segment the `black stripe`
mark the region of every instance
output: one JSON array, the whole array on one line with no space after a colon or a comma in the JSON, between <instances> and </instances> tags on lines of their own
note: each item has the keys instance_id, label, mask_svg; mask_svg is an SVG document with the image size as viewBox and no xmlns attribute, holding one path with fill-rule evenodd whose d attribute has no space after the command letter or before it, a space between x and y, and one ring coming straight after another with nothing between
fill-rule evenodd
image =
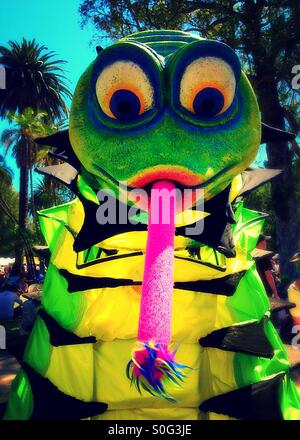
<instances>
[{"instance_id":1,"label":"black stripe","mask_svg":"<svg viewBox=\"0 0 300 440\"><path fill-rule=\"evenodd\" d=\"M77 275L71 273L64 269L60 269L60 274L68 281L68 292L71 293L100 288L114 288L122 286L137 286L142 285L142 281L135 281L131 279L100 277L101 278ZM245 273L245 270L219 279L205 280L201 280L186 282L174 282L174 288L184 290L199 292L210 293L220 295L230 296L234 294L240 280Z\"/></svg>"},{"instance_id":2,"label":"black stripe","mask_svg":"<svg viewBox=\"0 0 300 440\"><path fill-rule=\"evenodd\" d=\"M206 267L209 267L213 269L221 272L225 272L226 271L226 267L224 266L219 266L209 262L203 261L204 260L188 257L184 257L176 255L175 254L175 259L177 259L187 261L191 263L196 263L194 264L202 265Z\"/></svg>"},{"instance_id":3,"label":"black stripe","mask_svg":"<svg viewBox=\"0 0 300 440\"><path fill-rule=\"evenodd\" d=\"M118 234L134 231L147 231L147 224L138 223L133 225L130 221L124 224L115 223L117 224L108 223L104 226L98 223L96 214L99 206L79 195L79 197L83 205L85 213L84 223L74 242L74 251L77 252L83 251L92 246ZM119 210L121 205L123 210L128 213L130 207L119 201L116 204L116 218L120 218ZM107 198L112 198L115 203L115 198L107 193Z\"/></svg>"},{"instance_id":4,"label":"black stripe","mask_svg":"<svg viewBox=\"0 0 300 440\"><path fill-rule=\"evenodd\" d=\"M285 374L286 373L280 373L273 378L252 384L224 394L213 397L200 405L200 410L206 412L211 412L225 415L239 419L248 420L282 420L283 418L280 407L279 396L279 388Z\"/></svg>"},{"instance_id":5,"label":"black stripe","mask_svg":"<svg viewBox=\"0 0 300 440\"><path fill-rule=\"evenodd\" d=\"M50 337L50 342L52 346L59 347L57 346L74 345L92 343L96 343L96 339L94 336L86 337L80 337L70 332L65 329L51 316L43 309L40 309L38 312L40 317L42 318L47 327Z\"/></svg>"},{"instance_id":6,"label":"black stripe","mask_svg":"<svg viewBox=\"0 0 300 440\"><path fill-rule=\"evenodd\" d=\"M261 321L226 327L215 331L200 339L199 342L202 347L206 347L217 348L222 350L243 353L256 356L268 358L272 358L274 354L273 348L266 336L264 329L265 323L268 318L264 317Z\"/></svg>"},{"instance_id":7,"label":"black stripe","mask_svg":"<svg viewBox=\"0 0 300 440\"><path fill-rule=\"evenodd\" d=\"M107 404L100 402L85 402L71 396L67 395L62 392L50 381L39 374L25 362L23 362L22 367L29 379L33 395L34 407L31 417L32 420L77 420L92 417L104 413L107 409Z\"/></svg>"},{"instance_id":8,"label":"black stripe","mask_svg":"<svg viewBox=\"0 0 300 440\"><path fill-rule=\"evenodd\" d=\"M200 221L205 223L202 233L196 236L192 233L187 233L186 226L181 226L176 228L176 235L187 237L216 249L228 258L235 257L235 248L233 240L232 229L229 223L234 221L230 206L229 199L230 185L227 188L213 198L205 202L205 211L211 214ZM101 242L106 239L122 233L141 231L147 231L147 224L139 223L132 224L130 221L125 224L116 223L112 224L100 225L97 221L97 215L98 205L86 199L79 194L79 197L83 205L85 213L84 222L81 229L75 239L73 248L76 253L83 251L96 244ZM121 208L123 212L127 212L127 219L130 207L119 201L116 205L116 218L119 218L119 211ZM196 223L188 225L188 229L196 227ZM107 195L108 198L112 198L115 203L115 199L112 195Z\"/></svg>"},{"instance_id":9,"label":"black stripe","mask_svg":"<svg viewBox=\"0 0 300 440\"><path fill-rule=\"evenodd\" d=\"M64 269L60 269L61 275L67 280L68 284L68 292L70 293L82 291L91 289L104 288L114 288L122 286L127 286L140 285L143 283L140 281L135 281L131 279L123 279L103 277L98 278L94 277L82 276L73 274Z\"/></svg>"},{"instance_id":10,"label":"black stripe","mask_svg":"<svg viewBox=\"0 0 300 440\"><path fill-rule=\"evenodd\" d=\"M131 257L140 256L144 255L142 251L138 251L136 252L130 252L132 253L118 255L108 256L101 258L96 259L82 264L78 263L78 255L77 253L77 258L76 267L79 269L85 268L91 266L97 265L103 263L114 260L118 260L127 258Z\"/></svg>"},{"instance_id":11,"label":"black stripe","mask_svg":"<svg viewBox=\"0 0 300 440\"><path fill-rule=\"evenodd\" d=\"M242 271L236 273L225 276L225 277L208 280L201 280L186 282L175 282L175 288L192 291L196 291L200 292L209 293L228 296L232 296L235 292L238 285L241 279L244 275L246 271Z\"/></svg>"}]
</instances>

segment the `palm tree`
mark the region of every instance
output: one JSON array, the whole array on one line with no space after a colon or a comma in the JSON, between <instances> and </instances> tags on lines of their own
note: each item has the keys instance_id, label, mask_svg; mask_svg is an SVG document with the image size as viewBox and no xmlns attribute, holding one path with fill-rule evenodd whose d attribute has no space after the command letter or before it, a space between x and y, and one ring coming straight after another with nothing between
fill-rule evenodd
<instances>
[{"instance_id":1,"label":"palm tree","mask_svg":"<svg viewBox=\"0 0 300 440\"><path fill-rule=\"evenodd\" d=\"M36 186L34 191L35 209L39 211L45 209L52 207L54 205L66 203L74 198L74 194L62 184L53 185L54 183L53 179L45 175Z\"/></svg>"},{"instance_id":2,"label":"palm tree","mask_svg":"<svg viewBox=\"0 0 300 440\"><path fill-rule=\"evenodd\" d=\"M0 46L0 64L4 66L6 70L6 89L1 91L0 108L0 117L6 117L7 112L19 113L23 113L26 108L31 107L32 109L46 112L52 120L56 119L62 119L67 116L68 110L65 100L71 98L71 94L67 86L61 65L67 63L62 60L54 59L55 53L50 51L43 45L39 45L34 38L31 42L23 38L21 45L14 41L8 41L8 47Z\"/></svg>"},{"instance_id":3,"label":"palm tree","mask_svg":"<svg viewBox=\"0 0 300 440\"><path fill-rule=\"evenodd\" d=\"M71 94L67 86L62 67L65 61L55 59L55 52L49 52L46 47L37 43L34 39L30 41L23 39L21 44L13 41L8 41L8 47L0 46L0 64L6 68L6 89L0 91L0 117L4 118L9 115L10 121L23 115L25 119L30 115L26 113L26 109L31 108L35 115L42 112L48 115L43 117L50 123L57 119L61 120L67 116L68 112L66 100L70 98ZM14 150L17 163L20 168L19 227L24 236L28 211L28 182L34 158L36 154L35 145L31 136L29 128L24 125L22 120L15 120L18 126L5 131L2 137L4 142L8 145L14 145ZM16 250L17 265L21 268L21 261L22 249L17 245Z\"/></svg>"},{"instance_id":4,"label":"palm tree","mask_svg":"<svg viewBox=\"0 0 300 440\"><path fill-rule=\"evenodd\" d=\"M32 172L33 165L37 162L41 164L48 162L46 158L48 152L47 148L42 148L37 151L37 146L33 140L37 137L43 137L52 133L58 129L58 125L46 123L47 114L43 112L34 112L31 108L27 108L22 114L16 114L8 113L7 117L9 121L14 123L13 127L3 131L0 137L0 141L4 144L6 154L9 149L12 149L12 155L15 157L17 165L20 169L20 184L19 207L19 227L21 236L26 237L25 228L26 230L26 221L29 208L28 193L29 182L30 184L31 204L31 212L35 221L35 209L33 185ZM20 250L20 244L18 243L16 250L17 257L21 259Z\"/></svg>"},{"instance_id":5,"label":"palm tree","mask_svg":"<svg viewBox=\"0 0 300 440\"><path fill-rule=\"evenodd\" d=\"M44 137L49 135L58 130L60 124L53 124L45 122L48 118L47 113L41 112L35 112L30 108L26 108L22 114L18 114L8 113L7 117L9 121L14 122L14 128L4 130L0 139L6 148L6 153L12 146L13 150L13 155L16 159L17 164L21 172L27 171L26 181L23 180L23 188L27 187L26 193L28 193L28 175L29 173L30 185L31 204L34 208L33 193L33 186L32 169L35 163L46 165L49 164L48 154L49 148L40 146L38 150L34 140L37 137ZM26 221L26 218L21 220Z\"/></svg>"}]
</instances>

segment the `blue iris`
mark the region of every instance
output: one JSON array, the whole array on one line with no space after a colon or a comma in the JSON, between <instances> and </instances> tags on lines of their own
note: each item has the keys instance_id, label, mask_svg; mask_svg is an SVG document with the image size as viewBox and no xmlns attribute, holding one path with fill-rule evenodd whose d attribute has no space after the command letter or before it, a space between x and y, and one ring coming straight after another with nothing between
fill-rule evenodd
<instances>
[{"instance_id":1,"label":"blue iris","mask_svg":"<svg viewBox=\"0 0 300 440\"><path fill-rule=\"evenodd\" d=\"M113 94L110 101L110 109L114 116L118 119L124 121L130 121L138 117L140 111L141 105L139 98L132 92L124 89L120 89Z\"/></svg>"},{"instance_id":2,"label":"blue iris","mask_svg":"<svg viewBox=\"0 0 300 440\"><path fill-rule=\"evenodd\" d=\"M224 97L222 93L218 89L210 87L208 87L198 92L194 99L193 104L193 108L196 115L200 117L214 117L223 109L224 105Z\"/></svg>"}]
</instances>

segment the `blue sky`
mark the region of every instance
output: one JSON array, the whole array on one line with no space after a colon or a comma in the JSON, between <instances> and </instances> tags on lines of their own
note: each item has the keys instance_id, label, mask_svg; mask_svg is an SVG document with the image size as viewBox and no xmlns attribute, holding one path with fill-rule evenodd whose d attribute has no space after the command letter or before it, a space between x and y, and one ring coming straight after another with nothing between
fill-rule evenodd
<instances>
[{"instance_id":1,"label":"blue sky","mask_svg":"<svg viewBox=\"0 0 300 440\"><path fill-rule=\"evenodd\" d=\"M9 40L21 41L22 38L31 39L35 38L40 44L44 44L50 51L55 51L60 59L63 59L68 62L65 68L65 74L70 82L70 88L73 91L80 76L89 64L96 56L95 46L98 44L104 46L109 42L95 41L95 32L92 26L81 29L80 24L80 17L78 11L80 0L2 0L0 8L0 45L6 45ZM14 172L14 186L18 189L18 184L19 174L13 159L8 154L7 162ZM0 132L8 126L6 122L0 121ZM0 146L0 154L4 148Z\"/></svg>"},{"instance_id":2,"label":"blue sky","mask_svg":"<svg viewBox=\"0 0 300 440\"><path fill-rule=\"evenodd\" d=\"M59 59L63 59L68 62L65 68L65 74L69 81L72 92L80 76L96 55L95 49L96 41L91 42L95 33L92 27L81 29L80 24L80 16L78 12L79 0L2 0L0 8L0 45L6 45L9 40L21 41L22 38L31 39L35 38L40 44L44 44L48 49L56 52ZM15 166L14 161L9 155L7 161L14 171L14 184L17 189L18 186L18 171ZM0 121L0 132L7 126L6 122ZM103 42L97 40L97 44L103 45ZM0 147L0 152L3 152L3 147Z\"/></svg>"}]
</instances>

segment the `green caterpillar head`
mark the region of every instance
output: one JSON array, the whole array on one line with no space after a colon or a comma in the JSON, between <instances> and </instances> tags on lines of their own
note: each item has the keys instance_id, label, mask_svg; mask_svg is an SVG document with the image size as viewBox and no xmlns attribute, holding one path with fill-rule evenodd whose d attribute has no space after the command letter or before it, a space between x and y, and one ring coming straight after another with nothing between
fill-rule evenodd
<instances>
[{"instance_id":1,"label":"green caterpillar head","mask_svg":"<svg viewBox=\"0 0 300 440\"><path fill-rule=\"evenodd\" d=\"M177 31L154 31L134 34L101 51L80 79L74 95L70 120L70 140L73 149L84 169L97 178L99 186L115 187L121 182L131 187L144 187L157 180L166 179L174 181L184 187L205 187L205 198L210 198L224 189L236 175L248 167L255 157L261 140L261 120L256 98L251 86L241 69L238 57L227 45L219 42L197 38L186 33Z\"/></svg>"}]
</instances>

